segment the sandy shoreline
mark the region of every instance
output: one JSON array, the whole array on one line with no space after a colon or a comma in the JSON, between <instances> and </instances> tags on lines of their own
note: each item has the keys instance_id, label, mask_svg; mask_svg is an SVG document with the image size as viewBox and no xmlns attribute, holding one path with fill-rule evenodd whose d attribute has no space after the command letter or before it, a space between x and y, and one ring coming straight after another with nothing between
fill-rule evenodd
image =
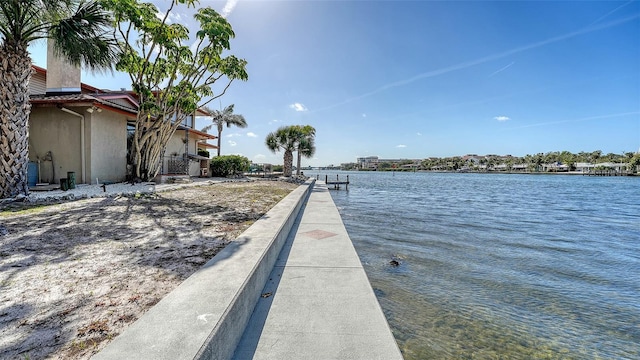
<instances>
[{"instance_id":1,"label":"sandy shoreline","mask_svg":"<svg viewBox=\"0 0 640 360\"><path fill-rule=\"evenodd\" d=\"M103 347L113 338L265 213L298 185L280 181L236 182L184 188L173 191L129 197L94 198L48 206L32 206L18 212L0 212L0 359L86 359Z\"/></svg>"}]
</instances>

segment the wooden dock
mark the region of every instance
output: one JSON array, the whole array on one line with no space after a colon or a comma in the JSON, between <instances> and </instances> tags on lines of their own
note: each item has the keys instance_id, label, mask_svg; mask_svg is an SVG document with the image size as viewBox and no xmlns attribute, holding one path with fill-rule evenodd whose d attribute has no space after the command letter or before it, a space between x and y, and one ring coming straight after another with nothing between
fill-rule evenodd
<instances>
[{"instance_id":1,"label":"wooden dock","mask_svg":"<svg viewBox=\"0 0 640 360\"><path fill-rule=\"evenodd\" d=\"M342 182L337 174L336 177L335 181L333 180L329 180L329 179L328 175L325 175L325 182L327 186L330 185L334 185L333 189L338 190L340 190L340 185L345 185L345 190L348 190L349 180L349 175L346 175L346 181L342 180ZM317 175L317 180L319 180L319 175Z\"/></svg>"}]
</instances>

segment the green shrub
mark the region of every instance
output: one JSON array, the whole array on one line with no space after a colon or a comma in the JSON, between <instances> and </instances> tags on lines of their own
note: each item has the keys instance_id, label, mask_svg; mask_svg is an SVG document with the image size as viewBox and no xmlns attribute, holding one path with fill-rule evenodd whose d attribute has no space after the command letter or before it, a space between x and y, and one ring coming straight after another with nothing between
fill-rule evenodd
<instances>
[{"instance_id":1,"label":"green shrub","mask_svg":"<svg viewBox=\"0 0 640 360\"><path fill-rule=\"evenodd\" d=\"M283 172L283 165L272 165L272 171L275 172Z\"/></svg>"},{"instance_id":2,"label":"green shrub","mask_svg":"<svg viewBox=\"0 0 640 360\"><path fill-rule=\"evenodd\" d=\"M210 156L210 155L209 151L199 149L198 151L198 155L201 156L203 156L209 158Z\"/></svg>"},{"instance_id":3,"label":"green shrub","mask_svg":"<svg viewBox=\"0 0 640 360\"><path fill-rule=\"evenodd\" d=\"M249 170L250 163L249 159L243 156L235 155L225 155L213 158L210 163L210 167L212 175L218 177L226 177L236 175L240 175Z\"/></svg>"}]
</instances>

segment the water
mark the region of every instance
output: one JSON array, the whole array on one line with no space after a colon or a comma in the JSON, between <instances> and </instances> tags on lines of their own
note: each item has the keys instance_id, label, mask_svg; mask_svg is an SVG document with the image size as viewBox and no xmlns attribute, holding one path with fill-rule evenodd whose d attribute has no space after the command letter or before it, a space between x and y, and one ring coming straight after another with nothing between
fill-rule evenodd
<instances>
[{"instance_id":1,"label":"water","mask_svg":"<svg viewBox=\"0 0 640 360\"><path fill-rule=\"evenodd\" d=\"M640 359L640 178L533 175L351 172L349 191L332 191L332 195L402 351L406 359ZM395 268L388 263L393 259L401 261Z\"/></svg>"}]
</instances>

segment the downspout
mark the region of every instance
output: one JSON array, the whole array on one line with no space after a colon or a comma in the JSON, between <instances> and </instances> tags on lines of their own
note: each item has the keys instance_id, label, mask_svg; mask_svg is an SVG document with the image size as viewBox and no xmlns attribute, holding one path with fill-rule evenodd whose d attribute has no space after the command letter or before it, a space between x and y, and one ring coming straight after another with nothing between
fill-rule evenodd
<instances>
[{"instance_id":1,"label":"downspout","mask_svg":"<svg viewBox=\"0 0 640 360\"><path fill-rule=\"evenodd\" d=\"M85 167L85 116L79 113L73 111L67 108L61 107L61 110L75 116L79 117L81 120L81 128L80 132L81 132L80 136L81 142L81 167L82 179L82 183L85 183L86 174Z\"/></svg>"}]
</instances>

